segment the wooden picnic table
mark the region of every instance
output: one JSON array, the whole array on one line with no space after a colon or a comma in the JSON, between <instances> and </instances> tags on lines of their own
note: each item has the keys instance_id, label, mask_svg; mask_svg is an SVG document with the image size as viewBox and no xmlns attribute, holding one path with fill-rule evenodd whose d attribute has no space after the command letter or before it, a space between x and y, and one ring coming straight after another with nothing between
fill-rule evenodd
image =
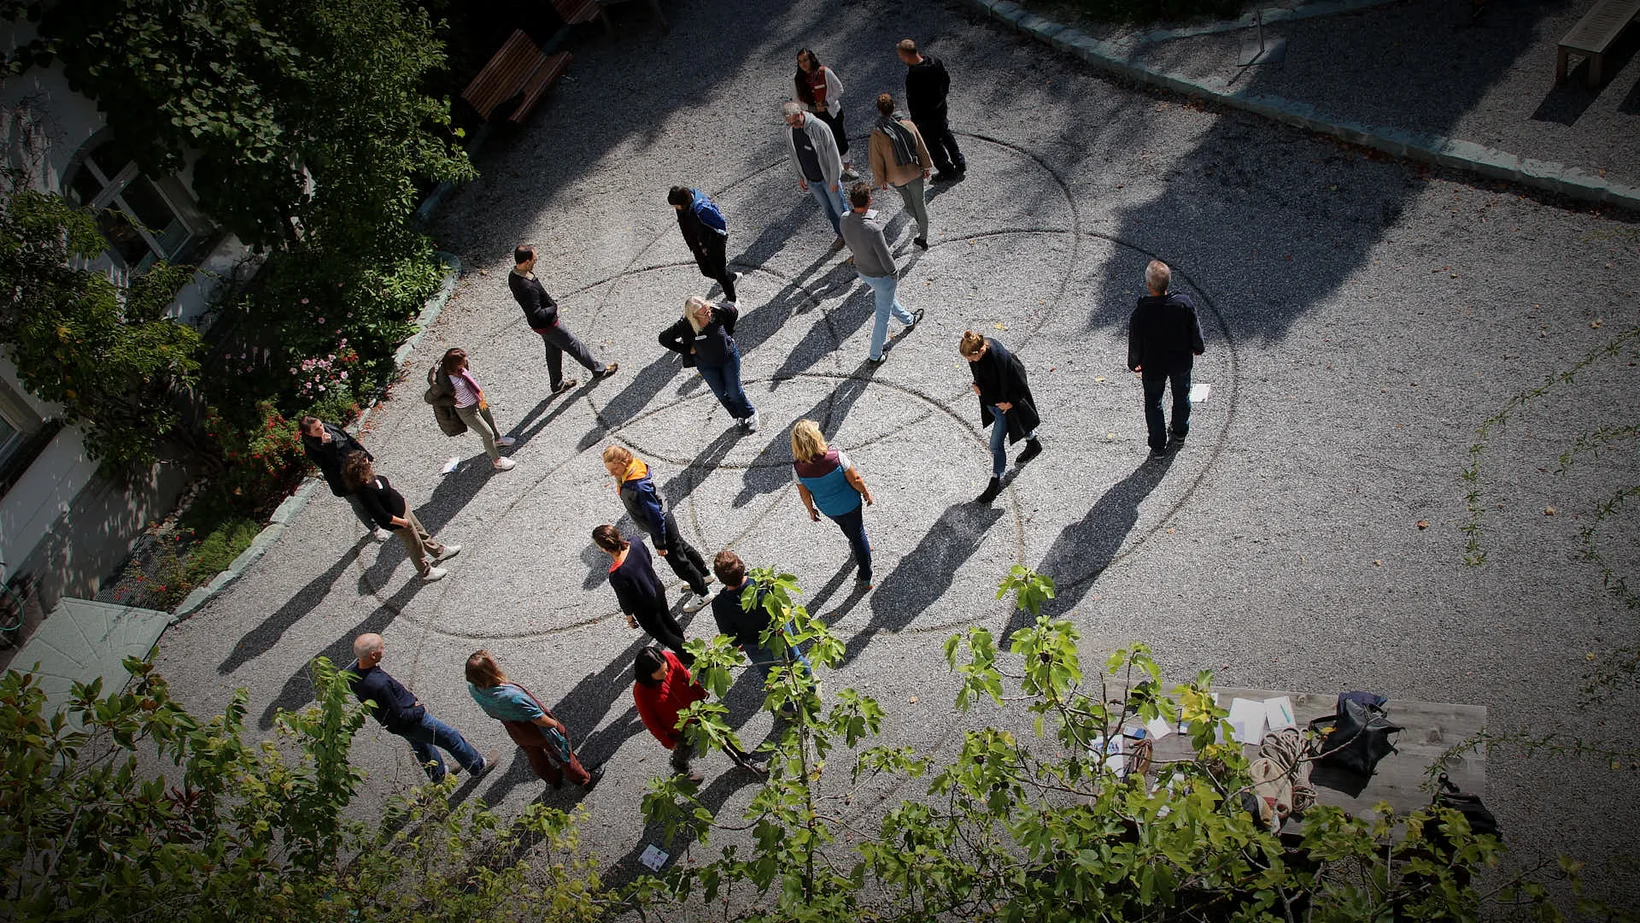
<instances>
[{"instance_id":1,"label":"wooden picnic table","mask_svg":"<svg viewBox=\"0 0 1640 923\"><path fill-rule=\"evenodd\" d=\"M1604 56L1617 37L1640 15L1640 0L1596 0L1594 7L1561 39L1558 46L1555 79L1557 84L1563 83L1567 76L1569 54L1579 54L1588 60L1588 86L1597 89L1604 81Z\"/></svg>"}]
</instances>

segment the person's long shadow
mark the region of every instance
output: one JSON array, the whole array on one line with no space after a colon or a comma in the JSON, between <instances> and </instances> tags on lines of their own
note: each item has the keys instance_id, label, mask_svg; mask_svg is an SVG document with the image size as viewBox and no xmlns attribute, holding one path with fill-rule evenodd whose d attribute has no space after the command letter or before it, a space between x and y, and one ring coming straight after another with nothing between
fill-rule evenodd
<instances>
[{"instance_id":1,"label":"person's long shadow","mask_svg":"<svg viewBox=\"0 0 1640 923\"><path fill-rule=\"evenodd\" d=\"M861 282L857 292L836 307L816 318L799 342L794 346L773 376L773 387L809 369L834 350L872 319L875 311L873 292ZM837 281L827 286L828 293L833 287L846 286L858 280L851 266L839 264L825 277L838 276Z\"/></svg>"},{"instance_id":2,"label":"person's long shadow","mask_svg":"<svg viewBox=\"0 0 1640 923\"><path fill-rule=\"evenodd\" d=\"M772 493L792 483L789 427L774 428L768 443L746 470L742 488L732 502L734 508L744 507L757 497ZM816 420L822 431L836 432L869 385L875 368L870 362L863 362L853 375L841 381L831 392L824 396L800 418Z\"/></svg>"},{"instance_id":3,"label":"person's long shadow","mask_svg":"<svg viewBox=\"0 0 1640 923\"><path fill-rule=\"evenodd\" d=\"M695 459L668 479L658 490L669 510L676 511L691 494L717 467L739 441L742 435L732 426L719 435L700 452Z\"/></svg>"},{"instance_id":4,"label":"person's long shadow","mask_svg":"<svg viewBox=\"0 0 1640 923\"><path fill-rule=\"evenodd\" d=\"M807 600L806 606L811 614L828 624L834 624L848 615L859 602L869 592L869 588L851 579L858 573L851 556L826 583ZM847 581L854 584L848 595L829 612L823 611L826 605Z\"/></svg>"},{"instance_id":5,"label":"person's long shadow","mask_svg":"<svg viewBox=\"0 0 1640 923\"><path fill-rule=\"evenodd\" d=\"M465 459L458 468L442 478L424 503L414 511L428 534L442 541L441 530L467 505L472 501L496 473L486 457ZM399 565L409 557L402 541L393 540L381 546L374 561L364 570L359 581L360 595L367 595L386 584ZM418 582L413 574L410 582Z\"/></svg>"},{"instance_id":6,"label":"person's long shadow","mask_svg":"<svg viewBox=\"0 0 1640 923\"><path fill-rule=\"evenodd\" d=\"M670 351L664 351L633 377L629 384L606 403L602 409L596 411L596 420L593 426L577 443L577 451L585 451L604 439L610 431L619 427L644 410L649 404L677 375L682 366L679 357Z\"/></svg>"},{"instance_id":7,"label":"person's long shadow","mask_svg":"<svg viewBox=\"0 0 1640 923\"><path fill-rule=\"evenodd\" d=\"M583 382L575 391L559 395L548 394L528 413L503 434L513 436L516 441L511 451L515 453L571 407L579 395L592 387L592 382ZM548 414L545 410L555 401L559 402Z\"/></svg>"},{"instance_id":8,"label":"person's long shadow","mask_svg":"<svg viewBox=\"0 0 1640 923\"><path fill-rule=\"evenodd\" d=\"M265 620L245 634L218 668L219 675L227 675L273 648L294 624L321 604L343 572L357 560L365 543L377 544L367 536L354 545L332 566L312 580Z\"/></svg>"},{"instance_id":9,"label":"person's long shadow","mask_svg":"<svg viewBox=\"0 0 1640 923\"><path fill-rule=\"evenodd\" d=\"M902 557L898 565L877 587L871 599L872 620L868 627L855 635L845 647L843 665L852 662L879 632L897 633L909 626L951 587L957 573L979 548L991 528L1004 514L1003 507L963 501L948 507L913 550Z\"/></svg>"},{"instance_id":10,"label":"person's long shadow","mask_svg":"<svg viewBox=\"0 0 1640 923\"><path fill-rule=\"evenodd\" d=\"M1138 519L1140 505L1160 483L1173 463L1174 454L1157 459L1148 458L1132 472L1105 492L1082 519L1066 527L1055 540L1036 570L1055 581L1056 597L1043 607L1043 614L1055 618L1068 614L1084 597L1098 577L1112 562ZM1035 620L1027 611L1016 609L999 643L1005 644L1015 631L1033 624Z\"/></svg>"},{"instance_id":11,"label":"person's long shadow","mask_svg":"<svg viewBox=\"0 0 1640 923\"><path fill-rule=\"evenodd\" d=\"M801 222L807 219L810 210L818 207L811 197L805 193L801 199L794 198L789 209L783 216L763 223L757 236L741 250L740 254L730 260L730 264L758 268L784 250Z\"/></svg>"},{"instance_id":12,"label":"person's long shadow","mask_svg":"<svg viewBox=\"0 0 1640 923\"><path fill-rule=\"evenodd\" d=\"M314 701L315 695L311 671L311 662L315 657L324 656L339 669L353 662L352 645L355 638L362 633L383 633L422 587L424 583L418 579L411 579L390 598L380 603L370 615L341 635L323 650L312 654L287 681L281 691L267 706L260 718L259 727L264 730L272 729L276 714L281 711L294 711Z\"/></svg>"}]
</instances>

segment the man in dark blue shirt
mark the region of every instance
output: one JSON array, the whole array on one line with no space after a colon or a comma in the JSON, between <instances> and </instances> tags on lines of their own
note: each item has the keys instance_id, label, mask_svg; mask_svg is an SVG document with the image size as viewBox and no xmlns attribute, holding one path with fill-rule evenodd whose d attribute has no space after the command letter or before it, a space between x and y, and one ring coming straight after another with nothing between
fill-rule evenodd
<instances>
[{"instance_id":1,"label":"man in dark blue shirt","mask_svg":"<svg viewBox=\"0 0 1640 923\"><path fill-rule=\"evenodd\" d=\"M720 633L728 637L764 675L765 683L774 667L797 663L806 671L810 669L809 663L797 645L790 641L789 628L781 628L788 643L780 653L762 643L762 634L770 628L772 620L769 612L762 604L764 593L761 589L754 592L754 600L750 608L743 605L742 598L747 587L754 584L748 576L748 570L742 559L733 551L725 550L716 555L713 562L714 573L721 582L722 588L712 601L714 619Z\"/></svg>"},{"instance_id":2,"label":"man in dark blue shirt","mask_svg":"<svg viewBox=\"0 0 1640 923\"><path fill-rule=\"evenodd\" d=\"M496 755L492 753L489 759L482 756L454 729L433 718L411 692L379 666L384 652L384 641L379 634L367 633L356 638L353 647L356 660L343 671L359 700L372 705L371 712L385 729L406 739L432 781L439 782L447 775L444 761L435 747L448 751L468 774L475 777L489 770Z\"/></svg>"}]
</instances>

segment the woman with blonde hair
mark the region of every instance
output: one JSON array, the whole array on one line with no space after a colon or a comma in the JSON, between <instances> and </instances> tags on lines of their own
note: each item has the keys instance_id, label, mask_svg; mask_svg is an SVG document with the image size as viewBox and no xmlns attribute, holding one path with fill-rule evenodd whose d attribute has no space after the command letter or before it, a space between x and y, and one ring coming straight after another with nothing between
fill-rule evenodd
<instances>
[{"instance_id":1,"label":"woman with blonde hair","mask_svg":"<svg viewBox=\"0 0 1640 923\"><path fill-rule=\"evenodd\" d=\"M862 505L874 505L874 500L865 482L847 455L829 446L815 421L804 419L796 423L791 432L791 443L799 494L812 521L818 522L821 512L834 521L849 541L858 570L857 580L868 588L872 582L872 562L870 545L865 532Z\"/></svg>"},{"instance_id":2,"label":"woman with blonde hair","mask_svg":"<svg viewBox=\"0 0 1640 923\"><path fill-rule=\"evenodd\" d=\"M529 691L509 680L489 651L482 649L468 657L464 671L471 696L486 714L502 722L510 736L525 752L535 774L558 790L566 777L590 792L604 775L601 766L588 771L583 767L569 742L567 728Z\"/></svg>"},{"instance_id":3,"label":"woman with blonde hair","mask_svg":"<svg viewBox=\"0 0 1640 923\"><path fill-rule=\"evenodd\" d=\"M756 433L760 416L746 397L741 380L741 356L733 336L739 309L728 303L713 304L698 295L686 299L682 318L661 333L658 340L662 346L681 355L685 367L695 366L724 409L737 421L743 433Z\"/></svg>"}]
</instances>

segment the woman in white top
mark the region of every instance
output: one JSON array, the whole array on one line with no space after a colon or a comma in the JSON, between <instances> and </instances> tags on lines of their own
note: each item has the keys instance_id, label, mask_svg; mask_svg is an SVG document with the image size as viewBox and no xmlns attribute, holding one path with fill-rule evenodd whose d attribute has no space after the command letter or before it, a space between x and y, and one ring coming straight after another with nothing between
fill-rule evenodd
<instances>
[{"instance_id":1,"label":"woman in white top","mask_svg":"<svg viewBox=\"0 0 1640 923\"><path fill-rule=\"evenodd\" d=\"M504 471L515 467L515 462L500 455L499 448L513 445L515 441L511 436L500 436L483 390L470 370L466 353L461 348L450 348L441 361L441 371L453 390L455 411L470 429L478 433L495 469Z\"/></svg>"},{"instance_id":2,"label":"woman in white top","mask_svg":"<svg viewBox=\"0 0 1640 923\"><path fill-rule=\"evenodd\" d=\"M817 116L832 132L843 166L842 179L853 181L860 178L853 168L845 126L842 103L843 84L831 69L822 65L812 51L806 48L799 51L797 58L798 69L794 78L796 90L794 100Z\"/></svg>"}]
</instances>

